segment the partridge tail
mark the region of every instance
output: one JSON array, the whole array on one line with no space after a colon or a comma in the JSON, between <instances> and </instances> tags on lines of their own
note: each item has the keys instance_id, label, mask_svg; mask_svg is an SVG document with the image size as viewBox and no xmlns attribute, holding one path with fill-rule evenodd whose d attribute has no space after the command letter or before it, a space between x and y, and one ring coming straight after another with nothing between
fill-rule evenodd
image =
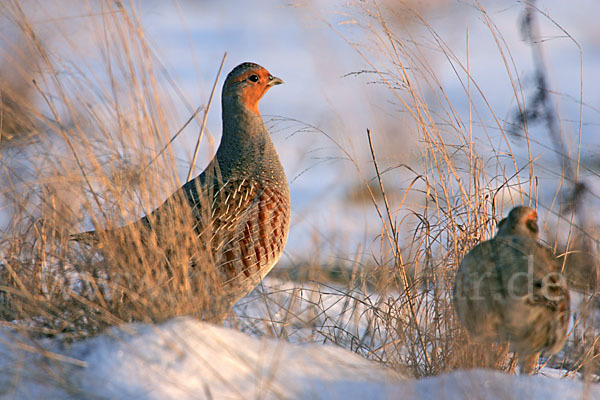
<instances>
[{"instance_id":1,"label":"partridge tail","mask_svg":"<svg viewBox=\"0 0 600 400\"><path fill-rule=\"evenodd\" d=\"M101 237L109 238L113 241L121 241L133 231L139 231L143 230L146 232L152 229L152 227L147 217L143 217L140 219L127 225L112 229L100 230L101 231L95 230L72 234L70 236L70 240L94 246L99 244Z\"/></svg>"}]
</instances>

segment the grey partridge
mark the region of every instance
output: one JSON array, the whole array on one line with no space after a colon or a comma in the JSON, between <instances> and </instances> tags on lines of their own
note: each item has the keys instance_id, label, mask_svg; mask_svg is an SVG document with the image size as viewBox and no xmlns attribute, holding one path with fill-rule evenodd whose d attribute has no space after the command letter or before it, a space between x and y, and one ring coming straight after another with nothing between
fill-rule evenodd
<instances>
[{"instance_id":1,"label":"grey partridge","mask_svg":"<svg viewBox=\"0 0 600 400\"><path fill-rule=\"evenodd\" d=\"M538 242L537 212L529 207L520 206L515 208L499 223L496 237L479 244L466 254L456 273L453 295L453 300L458 319L475 340L507 342L517 356L521 373L532 374L542 351L553 354L559 351L565 342L569 321L569 292L559 264L550 250Z\"/></svg>"},{"instance_id":2,"label":"grey partridge","mask_svg":"<svg viewBox=\"0 0 600 400\"><path fill-rule=\"evenodd\" d=\"M169 212L181 199L188 202L195 220L195 233L208 242L206 246L211 253L228 297L228 303L232 305L252 290L274 266L281 256L288 237L290 221L290 196L286 177L279 158L258 109L258 102L270 88L283 83L281 79L273 76L264 68L257 64L246 62L237 66L228 75L222 88L222 138L214 158L200 175L185 184L150 214L131 224L102 233L122 231L126 235L134 229L148 233L159 230L161 224L168 224ZM71 239L89 244L98 243L99 231L90 231L72 235ZM160 235L156 235L158 242L160 246Z\"/></svg>"}]
</instances>

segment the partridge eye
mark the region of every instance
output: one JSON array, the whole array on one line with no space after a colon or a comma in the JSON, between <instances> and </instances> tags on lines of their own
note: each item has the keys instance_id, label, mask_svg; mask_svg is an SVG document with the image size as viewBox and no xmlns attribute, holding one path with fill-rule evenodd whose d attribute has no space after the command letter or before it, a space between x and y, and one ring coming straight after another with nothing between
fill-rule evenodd
<instances>
[{"instance_id":1,"label":"partridge eye","mask_svg":"<svg viewBox=\"0 0 600 400\"><path fill-rule=\"evenodd\" d=\"M538 225L536 220L531 220L531 219L526 222L526 224L527 228L532 232L537 234L539 231Z\"/></svg>"},{"instance_id":2,"label":"partridge eye","mask_svg":"<svg viewBox=\"0 0 600 400\"><path fill-rule=\"evenodd\" d=\"M258 75L254 74L248 77L249 80L253 82L258 82L259 80L259 79Z\"/></svg>"}]
</instances>

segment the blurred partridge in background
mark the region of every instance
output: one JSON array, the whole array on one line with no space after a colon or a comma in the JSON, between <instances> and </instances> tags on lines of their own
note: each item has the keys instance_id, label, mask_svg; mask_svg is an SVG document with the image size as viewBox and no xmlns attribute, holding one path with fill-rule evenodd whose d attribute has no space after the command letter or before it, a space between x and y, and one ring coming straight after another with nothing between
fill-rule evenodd
<instances>
[{"instance_id":1,"label":"blurred partridge in background","mask_svg":"<svg viewBox=\"0 0 600 400\"><path fill-rule=\"evenodd\" d=\"M559 264L549 249L538 242L537 212L529 207L520 206L515 208L500 223L495 237L476 246L464 257L456 273L453 297L455 309L461 323L475 340L509 342L511 351L516 352L522 373L533 373L539 356L542 351L553 354L559 351L565 342L569 319L569 293Z\"/></svg>"}]
</instances>

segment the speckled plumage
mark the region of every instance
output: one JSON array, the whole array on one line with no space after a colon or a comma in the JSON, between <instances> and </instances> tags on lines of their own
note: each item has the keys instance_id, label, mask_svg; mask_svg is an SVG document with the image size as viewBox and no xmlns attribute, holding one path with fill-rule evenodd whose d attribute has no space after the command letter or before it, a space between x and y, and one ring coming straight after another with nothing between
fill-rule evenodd
<instances>
[{"instance_id":1,"label":"speckled plumage","mask_svg":"<svg viewBox=\"0 0 600 400\"><path fill-rule=\"evenodd\" d=\"M244 63L234 68L228 75L223 86L222 97L222 111L223 133L215 157L200 175L188 182L148 216L121 229L142 225L151 229L169 214L165 210L175 204L182 197L188 201L196 218L196 233L210 242L209 249L221 275L230 304L234 303L253 289L272 268L281 256L287 240L290 220L290 199L287 181L282 165L258 109L258 103L268 89L283 82L258 64ZM74 240L93 242L98 236L96 230L72 236Z\"/></svg>"},{"instance_id":2,"label":"speckled plumage","mask_svg":"<svg viewBox=\"0 0 600 400\"><path fill-rule=\"evenodd\" d=\"M551 251L537 241L538 233L537 214L531 207L515 207L500 223L495 237L476 246L463 259L456 273L453 297L455 309L459 319L467 330L476 340L491 341L508 341L512 350L517 353L522 373L532 373L542 350L552 355L561 349L565 341L569 320L569 294L564 277L560 273L560 267Z\"/></svg>"}]
</instances>

